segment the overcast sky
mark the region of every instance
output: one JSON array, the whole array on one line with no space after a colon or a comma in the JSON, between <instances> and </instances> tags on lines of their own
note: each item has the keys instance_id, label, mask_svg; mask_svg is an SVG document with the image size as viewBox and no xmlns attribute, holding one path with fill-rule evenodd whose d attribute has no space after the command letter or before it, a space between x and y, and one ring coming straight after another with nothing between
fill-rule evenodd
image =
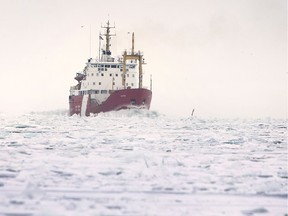
<instances>
[{"instance_id":1,"label":"overcast sky","mask_svg":"<svg viewBox=\"0 0 288 216\"><path fill-rule=\"evenodd\" d=\"M91 53L93 58L98 55L98 36L101 24L105 24L109 16L110 22L115 23L117 38L112 41L114 54L118 55L131 44L129 32L135 32L135 49L143 51L146 62L145 71L146 76L153 75L153 96L151 109L167 115L188 116L195 107L195 115L202 117L233 117L250 118L265 117L282 118L287 117L287 0L167 0L163 1L149 0L142 1L120 0L101 1L95 0L0 0L0 71L1 77L0 92L0 112L16 113L43 110L68 109L69 86L77 84L74 79L75 73L81 71L90 55L90 25L91 27Z\"/></svg>"}]
</instances>

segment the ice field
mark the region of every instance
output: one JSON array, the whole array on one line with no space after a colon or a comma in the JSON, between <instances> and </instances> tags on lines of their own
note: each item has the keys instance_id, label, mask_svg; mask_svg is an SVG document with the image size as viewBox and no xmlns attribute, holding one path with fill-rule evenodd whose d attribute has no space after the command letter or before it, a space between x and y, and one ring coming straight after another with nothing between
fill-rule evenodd
<instances>
[{"instance_id":1,"label":"ice field","mask_svg":"<svg viewBox=\"0 0 288 216\"><path fill-rule=\"evenodd\" d=\"M202 215L280 216L287 216L287 187L288 183L287 156L287 120L267 119L244 120L238 119L230 120L169 117L152 111L125 110L127 111L112 112L90 117L68 116L65 111L26 114L18 116L9 116L0 113L0 216L74 215Z\"/></svg>"}]
</instances>

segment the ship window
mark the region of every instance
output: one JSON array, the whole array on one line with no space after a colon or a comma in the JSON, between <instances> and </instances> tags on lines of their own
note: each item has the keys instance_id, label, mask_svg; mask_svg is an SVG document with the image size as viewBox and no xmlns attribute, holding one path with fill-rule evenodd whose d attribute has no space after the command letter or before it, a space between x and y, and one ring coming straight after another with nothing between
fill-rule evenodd
<instances>
[{"instance_id":1,"label":"ship window","mask_svg":"<svg viewBox=\"0 0 288 216\"><path fill-rule=\"evenodd\" d=\"M122 67L120 70L121 71L123 71Z\"/></svg>"},{"instance_id":2,"label":"ship window","mask_svg":"<svg viewBox=\"0 0 288 216\"><path fill-rule=\"evenodd\" d=\"M93 72L92 74L91 72L91 76L94 76Z\"/></svg>"},{"instance_id":3,"label":"ship window","mask_svg":"<svg viewBox=\"0 0 288 216\"><path fill-rule=\"evenodd\" d=\"M99 85L101 85L101 82L99 82Z\"/></svg>"},{"instance_id":4,"label":"ship window","mask_svg":"<svg viewBox=\"0 0 288 216\"><path fill-rule=\"evenodd\" d=\"M132 77L135 77L134 73L133 75L132 73Z\"/></svg>"},{"instance_id":5,"label":"ship window","mask_svg":"<svg viewBox=\"0 0 288 216\"><path fill-rule=\"evenodd\" d=\"M113 82L113 85L115 85L115 82Z\"/></svg>"},{"instance_id":6,"label":"ship window","mask_svg":"<svg viewBox=\"0 0 288 216\"><path fill-rule=\"evenodd\" d=\"M131 86L134 86L133 82L132 84L131 82Z\"/></svg>"},{"instance_id":7,"label":"ship window","mask_svg":"<svg viewBox=\"0 0 288 216\"><path fill-rule=\"evenodd\" d=\"M93 85L95 85L95 82L93 82Z\"/></svg>"},{"instance_id":8,"label":"ship window","mask_svg":"<svg viewBox=\"0 0 288 216\"><path fill-rule=\"evenodd\" d=\"M125 75L128 77L129 77L129 74Z\"/></svg>"},{"instance_id":9,"label":"ship window","mask_svg":"<svg viewBox=\"0 0 288 216\"><path fill-rule=\"evenodd\" d=\"M105 68L105 71L107 71L107 68Z\"/></svg>"},{"instance_id":10,"label":"ship window","mask_svg":"<svg viewBox=\"0 0 288 216\"><path fill-rule=\"evenodd\" d=\"M116 68L116 65L111 65L111 68Z\"/></svg>"},{"instance_id":11,"label":"ship window","mask_svg":"<svg viewBox=\"0 0 288 216\"><path fill-rule=\"evenodd\" d=\"M117 72L116 74L115 74L117 78L118 76Z\"/></svg>"},{"instance_id":12,"label":"ship window","mask_svg":"<svg viewBox=\"0 0 288 216\"><path fill-rule=\"evenodd\" d=\"M107 94L107 90L101 90L101 94Z\"/></svg>"},{"instance_id":13,"label":"ship window","mask_svg":"<svg viewBox=\"0 0 288 216\"><path fill-rule=\"evenodd\" d=\"M104 76L103 72L102 74L101 72L101 76Z\"/></svg>"},{"instance_id":14,"label":"ship window","mask_svg":"<svg viewBox=\"0 0 288 216\"><path fill-rule=\"evenodd\" d=\"M105 68L110 68L110 65L105 65Z\"/></svg>"},{"instance_id":15,"label":"ship window","mask_svg":"<svg viewBox=\"0 0 288 216\"><path fill-rule=\"evenodd\" d=\"M136 100L135 99L131 99L131 105L136 105Z\"/></svg>"},{"instance_id":16,"label":"ship window","mask_svg":"<svg viewBox=\"0 0 288 216\"><path fill-rule=\"evenodd\" d=\"M99 76L98 72L97 74L96 72L96 76Z\"/></svg>"},{"instance_id":17,"label":"ship window","mask_svg":"<svg viewBox=\"0 0 288 216\"><path fill-rule=\"evenodd\" d=\"M104 68L101 68L101 71L104 71Z\"/></svg>"},{"instance_id":18,"label":"ship window","mask_svg":"<svg viewBox=\"0 0 288 216\"><path fill-rule=\"evenodd\" d=\"M126 71L128 72L129 70L127 67Z\"/></svg>"},{"instance_id":19,"label":"ship window","mask_svg":"<svg viewBox=\"0 0 288 216\"><path fill-rule=\"evenodd\" d=\"M110 78L112 76L111 72L110 74Z\"/></svg>"},{"instance_id":20,"label":"ship window","mask_svg":"<svg viewBox=\"0 0 288 216\"><path fill-rule=\"evenodd\" d=\"M104 67L104 65L100 65L100 67Z\"/></svg>"}]
</instances>

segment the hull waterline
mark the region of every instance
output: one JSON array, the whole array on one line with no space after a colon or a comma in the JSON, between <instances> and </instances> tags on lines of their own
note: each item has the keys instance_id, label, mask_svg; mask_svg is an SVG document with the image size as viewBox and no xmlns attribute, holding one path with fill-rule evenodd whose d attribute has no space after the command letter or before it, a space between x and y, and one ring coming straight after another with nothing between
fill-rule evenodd
<instances>
[{"instance_id":1,"label":"hull waterline","mask_svg":"<svg viewBox=\"0 0 288 216\"><path fill-rule=\"evenodd\" d=\"M88 116L91 114L89 113L96 114L102 112L107 112L115 110L128 109L149 109L151 103L152 97L152 93L150 90L141 88L143 89L125 89L116 91L110 94L110 96L103 103L99 104L89 95L84 95L70 96L69 99L69 114L71 115L78 114ZM86 101L84 97L87 97Z\"/></svg>"}]
</instances>

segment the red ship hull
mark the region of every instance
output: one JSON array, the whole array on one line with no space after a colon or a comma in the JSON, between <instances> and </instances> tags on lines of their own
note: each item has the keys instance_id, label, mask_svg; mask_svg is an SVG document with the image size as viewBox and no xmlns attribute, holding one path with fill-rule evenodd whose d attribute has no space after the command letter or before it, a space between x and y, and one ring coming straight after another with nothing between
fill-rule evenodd
<instances>
[{"instance_id":1,"label":"red ship hull","mask_svg":"<svg viewBox=\"0 0 288 216\"><path fill-rule=\"evenodd\" d=\"M140 108L149 109L152 97L152 92L147 89L139 88L141 89L128 89L118 90L110 94L110 95L105 101L98 105L97 102L91 98L91 95L88 95L88 101L83 102L83 95L69 96L69 115L78 114L84 114L88 116L92 113L94 114L102 112L106 112L116 110L126 109L133 108ZM81 111L83 103L88 103L85 111Z\"/></svg>"}]
</instances>

